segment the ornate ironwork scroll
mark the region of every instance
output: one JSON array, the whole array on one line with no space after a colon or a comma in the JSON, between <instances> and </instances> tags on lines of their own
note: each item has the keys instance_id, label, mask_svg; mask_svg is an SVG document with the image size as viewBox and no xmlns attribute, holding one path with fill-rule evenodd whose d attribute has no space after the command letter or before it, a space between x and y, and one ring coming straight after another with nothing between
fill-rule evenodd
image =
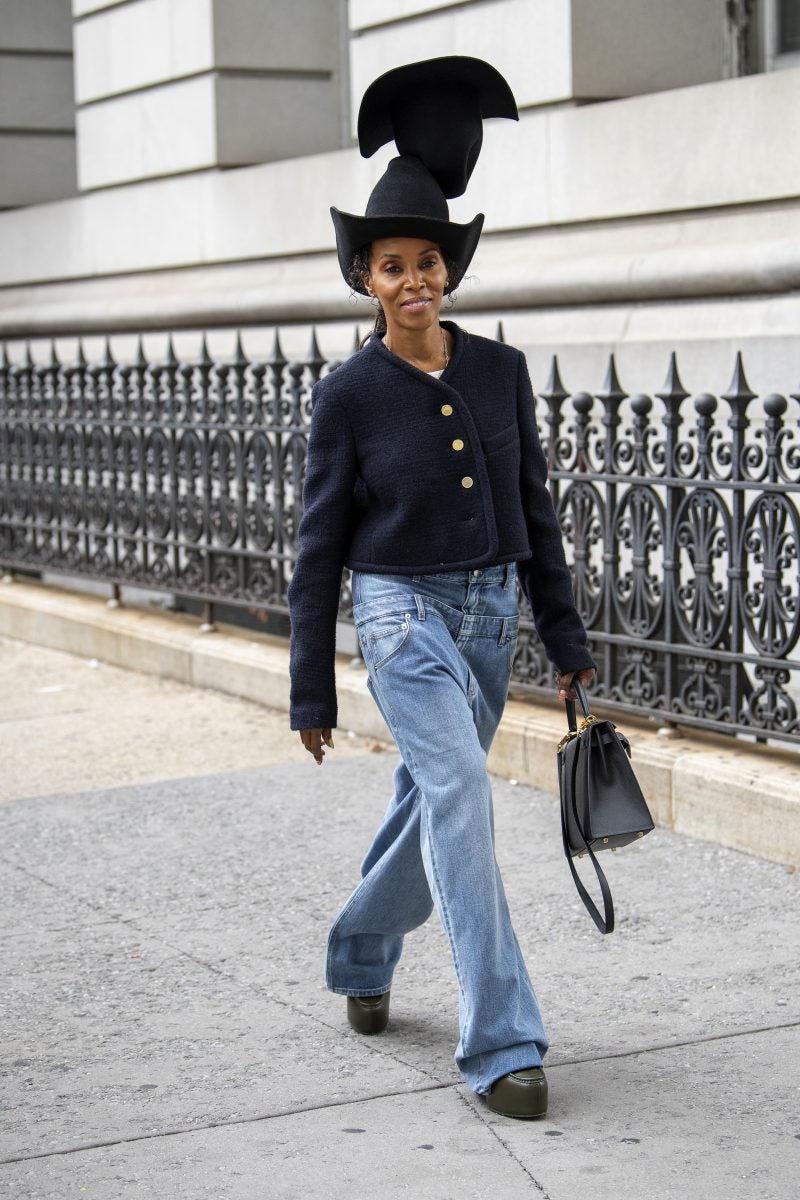
<instances>
[{"instance_id":1,"label":"ornate ironwork scroll","mask_svg":"<svg viewBox=\"0 0 800 1200\"><path fill-rule=\"evenodd\" d=\"M800 743L800 442L797 436L798 395L755 397L738 356L730 386L719 398L703 392L692 399L681 383L673 354L665 385L652 396L624 392L612 360L600 391L567 393L556 360L536 410L548 458L553 501L562 526L576 597L600 669L594 692L611 710L651 714L667 722ZM287 613L286 591L296 556L312 386L336 361L324 359L314 335L305 358L288 361L277 338L265 360L247 359L238 338L230 361L212 361L204 338L195 361L177 361L170 339L163 361L147 361L140 342L131 362L115 362L107 345L97 361L88 361L80 342L75 362L59 363L53 346L46 362L34 362L29 346L19 362L0 352L0 563L6 570L59 572L163 590L179 596ZM523 619L512 683L520 691L552 695L552 673L522 596ZM349 572L343 571L341 617L350 616Z\"/></svg>"},{"instance_id":2,"label":"ornate ironwork scroll","mask_svg":"<svg viewBox=\"0 0 800 1200\"><path fill-rule=\"evenodd\" d=\"M246 360L238 338L232 362L213 362L203 339L197 361L179 363L169 340L164 362L147 362L140 343L132 363L114 363L107 344L99 362L87 362L80 342L75 363L59 363L53 348L46 363L33 363L29 348L22 362L10 362L4 350L0 359L0 563L11 569L56 571L168 591L185 597L286 610L286 590L295 558L312 384L332 363L324 363L314 336L304 361L287 361L276 336L272 353L263 361Z\"/></svg>"},{"instance_id":3,"label":"ornate ironwork scroll","mask_svg":"<svg viewBox=\"0 0 800 1200\"><path fill-rule=\"evenodd\" d=\"M619 384L612 355L606 381L594 397L580 391L569 397L554 359L550 382L541 394L540 432L547 442L551 484L573 574L576 601L587 626L599 671L593 694L611 709L652 714L667 722L800 743L800 508L800 444L786 397L772 394L757 407L738 355L731 384L719 399L703 392L689 406L673 354L664 386L656 395L661 412L649 395L627 396ZM550 671L527 612L513 680L523 691L544 692Z\"/></svg>"}]
</instances>

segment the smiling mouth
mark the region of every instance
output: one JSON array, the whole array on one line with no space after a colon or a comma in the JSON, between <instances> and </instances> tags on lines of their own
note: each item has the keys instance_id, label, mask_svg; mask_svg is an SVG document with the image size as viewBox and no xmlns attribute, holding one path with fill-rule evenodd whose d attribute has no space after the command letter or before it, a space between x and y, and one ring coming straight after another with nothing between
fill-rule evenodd
<instances>
[{"instance_id":1,"label":"smiling mouth","mask_svg":"<svg viewBox=\"0 0 800 1200\"><path fill-rule=\"evenodd\" d=\"M426 306L431 303L430 298L424 297L419 297L403 302L401 306L408 308L421 308Z\"/></svg>"}]
</instances>

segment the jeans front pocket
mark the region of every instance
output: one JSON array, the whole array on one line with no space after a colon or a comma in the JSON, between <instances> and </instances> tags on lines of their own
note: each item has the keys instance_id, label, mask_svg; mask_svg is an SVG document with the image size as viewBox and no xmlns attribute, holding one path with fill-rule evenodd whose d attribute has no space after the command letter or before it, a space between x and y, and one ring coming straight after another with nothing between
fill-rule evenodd
<instances>
[{"instance_id":1,"label":"jeans front pocket","mask_svg":"<svg viewBox=\"0 0 800 1200\"><path fill-rule=\"evenodd\" d=\"M398 609L377 614L356 621L356 628L363 655L376 671L397 654L409 635L411 623L411 611Z\"/></svg>"}]
</instances>

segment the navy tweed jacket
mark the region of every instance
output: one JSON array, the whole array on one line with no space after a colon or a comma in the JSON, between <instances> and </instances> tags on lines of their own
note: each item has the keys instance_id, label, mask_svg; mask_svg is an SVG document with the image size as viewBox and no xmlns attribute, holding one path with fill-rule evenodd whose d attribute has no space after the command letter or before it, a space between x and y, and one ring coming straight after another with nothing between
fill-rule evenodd
<instances>
[{"instance_id":1,"label":"navy tweed jacket","mask_svg":"<svg viewBox=\"0 0 800 1200\"><path fill-rule=\"evenodd\" d=\"M452 356L440 379L428 374L385 349L381 336L373 335L364 347L314 385L296 565L288 589L291 624L290 661L290 725L291 729L336 727L335 634L343 567L383 573L415 574L517 561L520 581L548 656L562 673L593 665L583 624L576 608L560 530L546 481L546 464L535 421L532 389L524 354L515 348L465 331L452 321L441 322L455 337Z\"/></svg>"}]
</instances>

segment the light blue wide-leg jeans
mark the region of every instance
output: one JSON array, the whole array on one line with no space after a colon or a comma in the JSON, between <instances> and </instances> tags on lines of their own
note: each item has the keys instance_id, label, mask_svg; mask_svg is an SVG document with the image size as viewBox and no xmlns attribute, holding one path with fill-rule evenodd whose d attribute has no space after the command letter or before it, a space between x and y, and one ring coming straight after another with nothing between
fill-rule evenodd
<instances>
[{"instance_id":1,"label":"light blue wide-leg jeans","mask_svg":"<svg viewBox=\"0 0 800 1200\"><path fill-rule=\"evenodd\" d=\"M496 1079L513 1070L540 1065L548 1044L537 1002L510 919L505 893L495 856L492 793L485 761L505 704L519 624L515 562L476 569L407 576L353 571L354 620L368 671L368 686L402 753L394 774L394 795L362 866L362 879L333 923L328 940L326 984L334 993L375 996L389 990L405 934L425 922L435 906L449 940L459 987L460 1038L454 1058L464 1080L478 1093L486 1093Z\"/></svg>"}]
</instances>

